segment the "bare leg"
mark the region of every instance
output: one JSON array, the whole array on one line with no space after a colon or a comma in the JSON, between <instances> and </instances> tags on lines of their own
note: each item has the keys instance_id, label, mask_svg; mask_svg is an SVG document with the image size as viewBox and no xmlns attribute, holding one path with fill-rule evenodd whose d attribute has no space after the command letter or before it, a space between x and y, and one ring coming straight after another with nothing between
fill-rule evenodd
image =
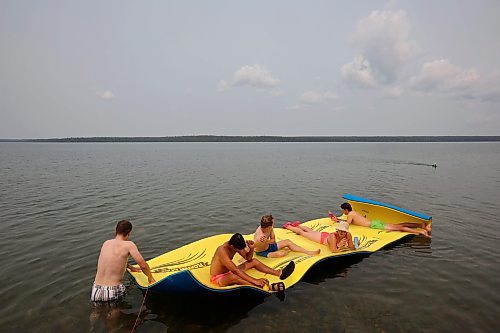
<instances>
[{"instance_id":1,"label":"bare leg","mask_svg":"<svg viewBox=\"0 0 500 333\"><path fill-rule=\"evenodd\" d=\"M296 233L296 234L303 235L303 233L308 232L314 232L314 230L306 226L300 225L296 227L290 225L285 228L288 230L290 230Z\"/></svg>"},{"instance_id":2,"label":"bare leg","mask_svg":"<svg viewBox=\"0 0 500 333\"><path fill-rule=\"evenodd\" d=\"M282 241L278 242L278 249L280 249L284 247L288 247L291 251L303 253L310 255L315 255L320 254L321 250L319 249L312 251L306 250L306 249L299 246L290 240L287 239Z\"/></svg>"},{"instance_id":3,"label":"bare leg","mask_svg":"<svg viewBox=\"0 0 500 333\"><path fill-rule=\"evenodd\" d=\"M241 285L252 285L251 283L245 280L234 274L233 274L222 277L219 281L219 284L222 286L227 286L236 284Z\"/></svg>"},{"instance_id":4,"label":"bare leg","mask_svg":"<svg viewBox=\"0 0 500 333\"><path fill-rule=\"evenodd\" d=\"M106 331L109 332L117 332L120 326L119 320L121 316L121 310L118 308L114 308L110 310L106 319Z\"/></svg>"},{"instance_id":5,"label":"bare leg","mask_svg":"<svg viewBox=\"0 0 500 333\"><path fill-rule=\"evenodd\" d=\"M300 225L299 227L287 226L286 229L290 230L296 233L297 234L302 236L308 239L321 244L321 232L319 232L312 230L312 229L305 226Z\"/></svg>"},{"instance_id":6,"label":"bare leg","mask_svg":"<svg viewBox=\"0 0 500 333\"><path fill-rule=\"evenodd\" d=\"M286 256L290 251L291 250L287 247L284 247L284 248L278 251L272 252L268 254L268 258L277 258Z\"/></svg>"},{"instance_id":7,"label":"bare leg","mask_svg":"<svg viewBox=\"0 0 500 333\"><path fill-rule=\"evenodd\" d=\"M397 224L404 227L413 228L419 228L423 229L427 231L427 235L430 235L432 228L430 224L431 223L426 223L424 222L420 223L408 222L404 222L404 223Z\"/></svg>"},{"instance_id":8,"label":"bare leg","mask_svg":"<svg viewBox=\"0 0 500 333\"><path fill-rule=\"evenodd\" d=\"M281 274L281 270L275 270L269 267L258 260L254 258L248 261L247 261L239 266L238 265L239 268L244 270L245 271L249 269L254 268L261 272L268 274L274 275L279 277Z\"/></svg>"},{"instance_id":9,"label":"bare leg","mask_svg":"<svg viewBox=\"0 0 500 333\"><path fill-rule=\"evenodd\" d=\"M405 226L404 227L404 223L402 224L386 224L386 230L395 231L399 231L411 233L424 236L429 237L428 231L424 229L422 230L417 229Z\"/></svg>"},{"instance_id":10,"label":"bare leg","mask_svg":"<svg viewBox=\"0 0 500 333\"><path fill-rule=\"evenodd\" d=\"M425 229L425 222L419 223L408 222L404 222L402 223L396 224L404 227L413 228L420 228Z\"/></svg>"}]
</instances>

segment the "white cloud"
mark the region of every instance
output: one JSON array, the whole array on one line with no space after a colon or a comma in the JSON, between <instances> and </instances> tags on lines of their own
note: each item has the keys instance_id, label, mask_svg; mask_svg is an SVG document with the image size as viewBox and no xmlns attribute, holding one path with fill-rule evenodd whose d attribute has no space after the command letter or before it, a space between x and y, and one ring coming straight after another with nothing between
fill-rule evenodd
<instances>
[{"instance_id":1,"label":"white cloud","mask_svg":"<svg viewBox=\"0 0 500 333\"><path fill-rule=\"evenodd\" d=\"M243 66L234 73L232 82L227 82L224 80L220 80L217 85L217 91L222 92L226 91L233 87L237 86L242 87L246 86L260 90L268 91L274 95L281 96L284 92L276 87L280 84L280 81L274 77L272 75L263 65L256 64L254 65L247 65Z\"/></svg>"},{"instance_id":2,"label":"white cloud","mask_svg":"<svg viewBox=\"0 0 500 333\"><path fill-rule=\"evenodd\" d=\"M322 91L308 91L304 93L303 93L301 97L300 98L300 102L306 104L322 104L327 102L333 100L337 99L338 97L335 93L328 91L320 92Z\"/></svg>"},{"instance_id":3,"label":"white cloud","mask_svg":"<svg viewBox=\"0 0 500 333\"><path fill-rule=\"evenodd\" d=\"M488 100L500 100L500 83L498 79L485 79L473 68L463 69L453 64L447 59L440 59L429 62L423 64L419 73L410 79L410 85L413 89L433 93L444 93L456 98L477 99L485 101Z\"/></svg>"},{"instance_id":4,"label":"white cloud","mask_svg":"<svg viewBox=\"0 0 500 333\"><path fill-rule=\"evenodd\" d=\"M106 100L110 100L115 98L115 96L113 92L109 90L105 90L107 91L100 91L96 93L99 98Z\"/></svg>"},{"instance_id":5,"label":"white cloud","mask_svg":"<svg viewBox=\"0 0 500 333\"><path fill-rule=\"evenodd\" d=\"M317 105L327 104L332 101L338 99L338 95L333 92L329 91L307 91L302 94L299 100L299 103L292 106L286 108L289 110L295 110L302 109L308 106Z\"/></svg>"},{"instance_id":6,"label":"white cloud","mask_svg":"<svg viewBox=\"0 0 500 333\"><path fill-rule=\"evenodd\" d=\"M365 88L379 88L383 86L390 86L396 84L401 80L402 69L418 55L421 53L421 49L415 41L410 38L410 24L406 12L400 11L372 11L369 16L359 20L351 37L352 44L361 51L361 54L356 56L351 62L347 63L341 67L341 74L344 81L352 85L359 86Z\"/></svg>"},{"instance_id":7,"label":"white cloud","mask_svg":"<svg viewBox=\"0 0 500 333\"><path fill-rule=\"evenodd\" d=\"M374 89L380 89L383 93L385 95L392 98L399 97L403 91L403 87L396 83L388 85L382 85L375 79L373 71L369 62L361 56L357 56L351 63L344 64L341 68L341 76L342 80L351 86Z\"/></svg>"},{"instance_id":8,"label":"white cloud","mask_svg":"<svg viewBox=\"0 0 500 333\"><path fill-rule=\"evenodd\" d=\"M279 84L279 80L275 79L269 72L266 68L258 64L251 66L247 65L242 67L234 73L234 84L244 86L250 86L258 88L263 88L274 87Z\"/></svg>"},{"instance_id":9,"label":"white cloud","mask_svg":"<svg viewBox=\"0 0 500 333\"><path fill-rule=\"evenodd\" d=\"M370 63L362 56L356 56L352 62L343 65L340 70L342 79L347 83L355 86L359 86L371 88L374 88L378 86L378 84L374 77L372 69Z\"/></svg>"},{"instance_id":10,"label":"white cloud","mask_svg":"<svg viewBox=\"0 0 500 333\"><path fill-rule=\"evenodd\" d=\"M411 78L410 82L413 87L420 90L429 91L436 91L447 92L472 89L479 83L480 77L478 73L475 69L470 69L464 70L450 63L449 59L441 59L428 62L423 64L419 74Z\"/></svg>"},{"instance_id":11,"label":"white cloud","mask_svg":"<svg viewBox=\"0 0 500 333\"><path fill-rule=\"evenodd\" d=\"M372 11L369 16L359 20L351 37L352 44L360 50L361 54L357 55L352 61L343 65L340 69L342 81L353 87L375 89L392 98L398 97L402 94L404 89L443 94L456 98L474 99L484 101L500 101L500 78L485 79L473 68L463 69L453 64L447 59L434 60L423 64L419 72L413 75L406 69L411 69L414 59L423 52L418 45L410 36L411 25L405 11Z\"/></svg>"}]
</instances>

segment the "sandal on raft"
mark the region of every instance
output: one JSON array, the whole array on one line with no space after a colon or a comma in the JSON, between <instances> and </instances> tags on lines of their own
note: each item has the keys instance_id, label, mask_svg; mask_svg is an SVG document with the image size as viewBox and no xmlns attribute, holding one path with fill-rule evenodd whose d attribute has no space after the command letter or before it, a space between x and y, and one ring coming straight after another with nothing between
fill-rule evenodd
<instances>
[{"instance_id":1,"label":"sandal on raft","mask_svg":"<svg viewBox=\"0 0 500 333\"><path fill-rule=\"evenodd\" d=\"M283 269L282 270L280 277L280 280L284 280L290 276L293 272L295 268L295 264L294 261L290 261L287 266Z\"/></svg>"},{"instance_id":2,"label":"sandal on raft","mask_svg":"<svg viewBox=\"0 0 500 333\"><path fill-rule=\"evenodd\" d=\"M276 292L284 292L285 290L285 284L282 282L278 282L276 283L272 283L270 286L270 290Z\"/></svg>"},{"instance_id":3,"label":"sandal on raft","mask_svg":"<svg viewBox=\"0 0 500 333\"><path fill-rule=\"evenodd\" d=\"M290 224L292 225L290 226L297 227L301 224L300 221L296 221Z\"/></svg>"},{"instance_id":4,"label":"sandal on raft","mask_svg":"<svg viewBox=\"0 0 500 333\"><path fill-rule=\"evenodd\" d=\"M286 229L287 229L288 226L293 226L293 225L290 221L286 221L283 225L283 228Z\"/></svg>"}]
</instances>

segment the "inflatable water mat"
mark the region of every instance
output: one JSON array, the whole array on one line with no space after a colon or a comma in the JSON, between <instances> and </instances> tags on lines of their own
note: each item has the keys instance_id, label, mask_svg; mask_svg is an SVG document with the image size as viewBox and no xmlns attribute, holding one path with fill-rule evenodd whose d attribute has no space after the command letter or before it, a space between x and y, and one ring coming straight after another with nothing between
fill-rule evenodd
<instances>
[{"instance_id":1,"label":"inflatable water mat","mask_svg":"<svg viewBox=\"0 0 500 333\"><path fill-rule=\"evenodd\" d=\"M147 261L150 267L156 282L148 287L151 290L163 293L201 293L205 292L226 293L244 289L266 294L274 292L254 286L237 285L221 287L210 282L210 263L217 247L229 240L232 234L219 234L202 239L173 250ZM321 249L320 255L309 255L301 253L291 252L282 258L267 258L254 255L254 257L273 269L282 269L291 261L295 261L295 270L284 282L286 290L295 284L316 264L327 259L343 256L372 253L411 234L403 232L379 230L354 225L350 225L350 231L353 237L358 237L359 245L356 250L344 249L339 252L332 253L327 246L314 242L283 228L275 221L274 230L276 241L289 239L298 245L309 250ZM378 219L391 223L432 221L430 217L393 206L347 194L342 196L358 211L370 219ZM337 223L333 222L327 217L304 222L303 224L316 231L335 232ZM271 284L282 281L278 277L261 273L253 268L245 272L255 278L267 278ZM141 272L136 273L129 271L139 288L145 290L148 286L147 277ZM237 253L232 261L237 265L241 264L245 260ZM246 234L243 238L253 240L253 234Z\"/></svg>"}]
</instances>

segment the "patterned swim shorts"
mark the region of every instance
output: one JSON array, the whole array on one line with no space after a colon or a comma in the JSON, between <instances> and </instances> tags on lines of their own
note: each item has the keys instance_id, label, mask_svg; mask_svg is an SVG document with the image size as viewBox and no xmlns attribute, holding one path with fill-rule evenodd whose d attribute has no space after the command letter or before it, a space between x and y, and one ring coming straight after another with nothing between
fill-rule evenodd
<instances>
[{"instance_id":1,"label":"patterned swim shorts","mask_svg":"<svg viewBox=\"0 0 500 333\"><path fill-rule=\"evenodd\" d=\"M126 292L126 287L122 284L117 285L113 286L104 286L93 284L92 288L91 297L91 301L96 302L110 302L117 301L121 300L124 296Z\"/></svg>"}]
</instances>

